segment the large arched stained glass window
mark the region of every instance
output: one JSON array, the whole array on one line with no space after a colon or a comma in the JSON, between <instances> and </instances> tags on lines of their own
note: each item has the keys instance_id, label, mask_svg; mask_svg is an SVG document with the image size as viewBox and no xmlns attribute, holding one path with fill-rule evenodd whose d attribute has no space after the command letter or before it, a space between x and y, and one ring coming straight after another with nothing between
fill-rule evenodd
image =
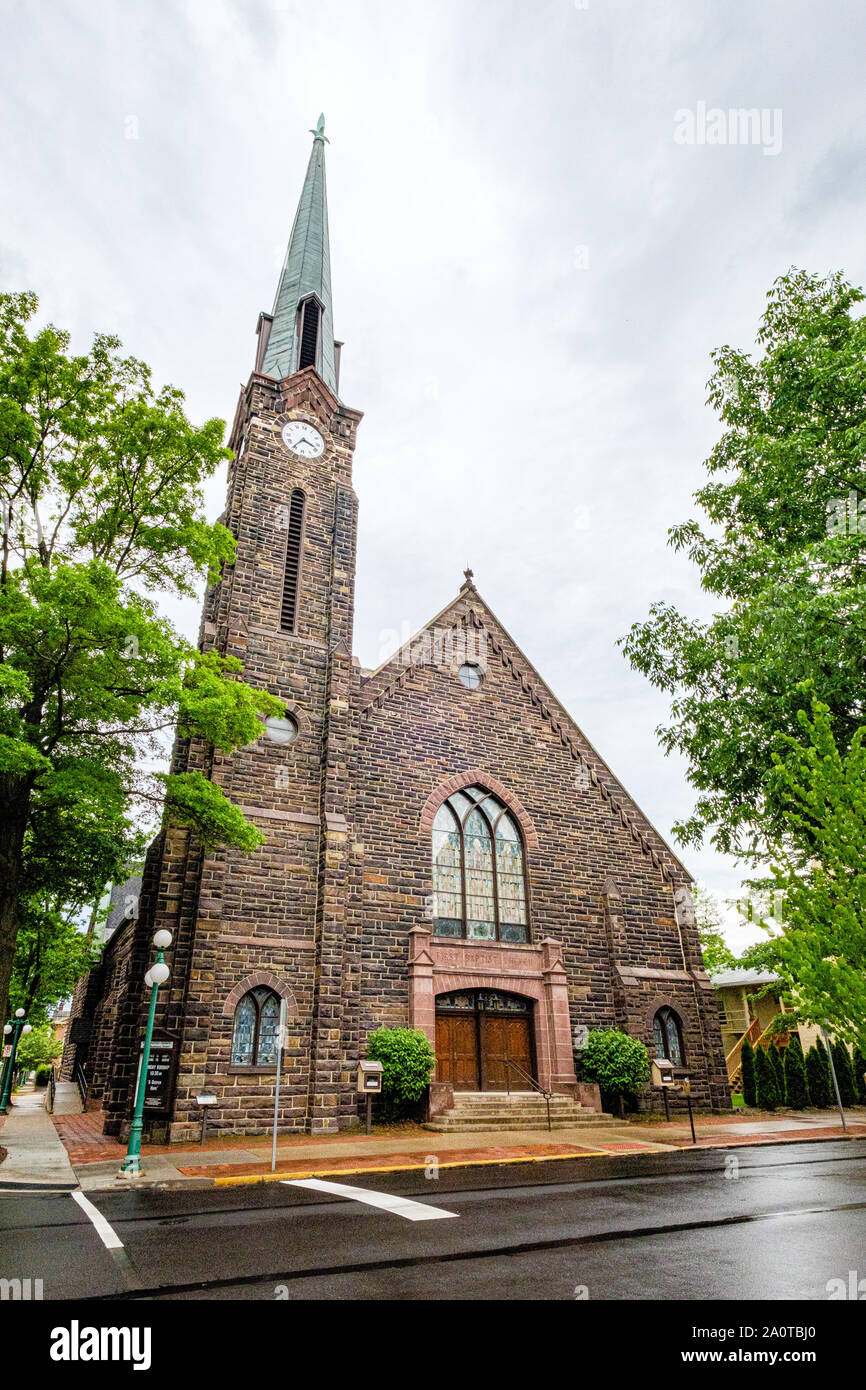
<instances>
[{"instance_id":1,"label":"large arched stained glass window","mask_svg":"<svg viewBox=\"0 0 866 1390\"><path fill-rule=\"evenodd\" d=\"M519 942L528 941L528 925L523 845L516 822L500 800L478 785L456 792L440 807L433 825L434 931L437 935Z\"/></svg>"},{"instance_id":2,"label":"large arched stained glass window","mask_svg":"<svg viewBox=\"0 0 866 1390\"><path fill-rule=\"evenodd\" d=\"M280 1002L278 997L271 989L257 988L246 993L239 1002L235 1011L231 1060L233 1065L268 1066L276 1064L277 1029L279 1024Z\"/></svg>"},{"instance_id":3,"label":"large arched stained glass window","mask_svg":"<svg viewBox=\"0 0 866 1390\"><path fill-rule=\"evenodd\" d=\"M684 1053L680 1019L672 1009L664 1007L655 1014L653 1023L654 1047L656 1058L666 1059L676 1066L683 1066Z\"/></svg>"}]
</instances>

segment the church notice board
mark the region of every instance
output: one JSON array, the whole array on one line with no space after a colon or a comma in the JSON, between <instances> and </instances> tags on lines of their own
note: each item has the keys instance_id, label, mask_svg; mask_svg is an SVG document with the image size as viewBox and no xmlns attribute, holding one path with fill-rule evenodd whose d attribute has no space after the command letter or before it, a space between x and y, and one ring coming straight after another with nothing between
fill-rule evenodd
<instances>
[{"instance_id":1,"label":"church notice board","mask_svg":"<svg viewBox=\"0 0 866 1390\"><path fill-rule=\"evenodd\" d=\"M144 1112L152 1114L169 1114L178 1054L178 1040L170 1034L155 1031L153 1035L145 1085ZM143 1040L140 1046L140 1054L144 1045ZM139 1060L139 1075L141 1064L141 1054Z\"/></svg>"}]
</instances>

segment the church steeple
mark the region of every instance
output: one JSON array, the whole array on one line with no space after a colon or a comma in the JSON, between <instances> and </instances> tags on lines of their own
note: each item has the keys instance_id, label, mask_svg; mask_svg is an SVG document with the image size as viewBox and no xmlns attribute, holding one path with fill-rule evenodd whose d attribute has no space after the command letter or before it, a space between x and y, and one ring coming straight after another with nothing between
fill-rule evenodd
<instances>
[{"instance_id":1,"label":"church steeple","mask_svg":"<svg viewBox=\"0 0 866 1390\"><path fill-rule=\"evenodd\" d=\"M307 366L314 366L334 394L338 389L338 352L334 342L327 200L324 148L328 140L324 133L324 115L320 115L304 183L279 281L272 315L261 315L259 327L260 339L256 371L280 380Z\"/></svg>"}]
</instances>

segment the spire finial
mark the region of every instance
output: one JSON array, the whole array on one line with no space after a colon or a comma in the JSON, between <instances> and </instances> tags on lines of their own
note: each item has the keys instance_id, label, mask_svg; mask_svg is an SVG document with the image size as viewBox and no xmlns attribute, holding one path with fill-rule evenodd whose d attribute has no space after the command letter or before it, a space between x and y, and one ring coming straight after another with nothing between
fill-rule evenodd
<instances>
[{"instance_id":1,"label":"spire finial","mask_svg":"<svg viewBox=\"0 0 866 1390\"><path fill-rule=\"evenodd\" d=\"M473 582L474 574L473 570L469 567L464 570L465 584L463 587L468 587L473 588L474 586Z\"/></svg>"},{"instance_id":2,"label":"spire finial","mask_svg":"<svg viewBox=\"0 0 866 1390\"><path fill-rule=\"evenodd\" d=\"M314 134L314 140L326 143L330 143L328 137L324 134L325 122L325 118L322 112L318 119L317 127L314 130L312 127L310 133Z\"/></svg>"}]
</instances>

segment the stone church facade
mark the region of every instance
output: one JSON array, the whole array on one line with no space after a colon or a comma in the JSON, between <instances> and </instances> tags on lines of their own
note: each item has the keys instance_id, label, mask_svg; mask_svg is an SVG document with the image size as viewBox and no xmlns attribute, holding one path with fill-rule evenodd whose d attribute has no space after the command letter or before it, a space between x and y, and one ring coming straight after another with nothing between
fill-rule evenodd
<instances>
[{"instance_id":1,"label":"stone church facade","mask_svg":"<svg viewBox=\"0 0 866 1390\"><path fill-rule=\"evenodd\" d=\"M283 1000L289 1022L282 1059L281 1130L333 1132L357 1118L356 1069L370 1032L380 1025L422 1028L437 1051L437 1095L537 1086L577 1098L575 1029L619 1026L678 1063L699 1105L728 1106L717 1006L702 962L687 871L630 798L482 598L469 571L454 600L380 669L368 673L351 654L358 508L351 469L361 414L339 398L339 345L333 338L323 124L320 120L273 311L259 316L257 361L235 412L225 522L237 539L237 560L206 595L199 645L240 659L245 680L281 698L286 716L268 721L258 742L227 757L195 740L177 740L172 770L198 769L215 781L267 837L262 849L205 851L189 828L163 829L148 852L139 895L106 946L103 963L78 985L64 1066L82 1063L109 1134L128 1127L146 1003L143 980L158 927L172 931L169 983L158 992L157 1029L176 1057L166 1105L148 1120L153 1137L183 1140L199 1136L201 1091L217 1095L208 1122L226 1132L263 1133L273 1122L276 1023Z\"/></svg>"}]
</instances>

